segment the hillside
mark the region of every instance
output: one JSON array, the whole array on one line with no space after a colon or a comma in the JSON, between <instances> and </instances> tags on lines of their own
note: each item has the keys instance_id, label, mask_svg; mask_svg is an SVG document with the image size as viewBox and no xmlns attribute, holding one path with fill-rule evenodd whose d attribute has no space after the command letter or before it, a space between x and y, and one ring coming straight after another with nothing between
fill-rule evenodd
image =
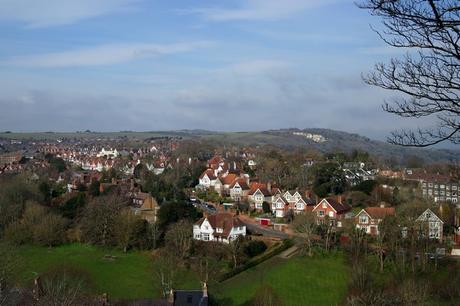
<instances>
[{"instance_id":1,"label":"hillside","mask_svg":"<svg viewBox=\"0 0 460 306\"><path fill-rule=\"evenodd\" d=\"M303 148L314 148L322 152L340 151L349 152L355 149L364 150L373 155L385 158L393 158L398 161L411 156L416 156L422 158L427 162L444 161L460 161L460 150L408 148L396 146L382 141L375 140L356 134L327 129L313 128L311 129L284 129L255 132L217 132L202 130L153 131L139 132L128 131L116 132L90 132L68 133L47 132L43 133L0 133L0 139L41 140L54 140L67 138L88 139L118 139L122 138L135 139L148 139L160 137L172 137L184 139L200 139L207 140L220 145L238 145L242 146L255 145L270 145L286 149Z\"/></svg>"}]
</instances>

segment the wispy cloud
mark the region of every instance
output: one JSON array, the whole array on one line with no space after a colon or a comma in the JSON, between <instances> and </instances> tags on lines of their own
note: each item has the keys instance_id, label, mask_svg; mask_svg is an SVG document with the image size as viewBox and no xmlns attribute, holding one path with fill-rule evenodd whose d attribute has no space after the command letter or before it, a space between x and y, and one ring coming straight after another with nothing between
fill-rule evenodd
<instances>
[{"instance_id":1,"label":"wispy cloud","mask_svg":"<svg viewBox=\"0 0 460 306\"><path fill-rule=\"evenodd\" d=\"M369 47L357 48L358 53L368 55L399 55L407 53L410 50L407 48L399 48L388 46L373 46Z\"/></svg>"},{"instance_id":2,"label":"wispy cloud","mask_svg":"<svg viewBox=\"0 0 460 306\"><path fill-rule=\"evenodd\" d=\"M0 62L1 64L31 67L63 67L108 65L155 57L163 55L190 52L196 49L210 46L213 43L206 41L198 41L196 42L191 42L171 44L154 44L148 43L126 44L107 44L94 47L68 51L35 55L14 57Z\"/></svg>"},{"instance_id":3,"label":"wispy cloud","mask_svg":"<svg viewBox=\"0 0 460 306\"><path fill-rule=\"evenodd\" d=\"M240 7L236 8L226 8L220 7L192 9L185 12L201 15L207 20L216 21L247 20L276 20L285 18L308 9L326 5L332 3L337 2L342 0L259 0L247 0L242 3Z\"/></svg>"},{"instance_id":4,"label":"wispy cloud","mask_svg":"<svg viewBox=\"0 0 460 306\"><path fill-rule=\"evenodd\" d=\"M129 10L133 9L140 0L2 0L0 3L0 20L18 21L24 23L29 27L43 27L67 24L73 23L83 19L89 18L112 13Z\"/></svg>"}]
</instances>

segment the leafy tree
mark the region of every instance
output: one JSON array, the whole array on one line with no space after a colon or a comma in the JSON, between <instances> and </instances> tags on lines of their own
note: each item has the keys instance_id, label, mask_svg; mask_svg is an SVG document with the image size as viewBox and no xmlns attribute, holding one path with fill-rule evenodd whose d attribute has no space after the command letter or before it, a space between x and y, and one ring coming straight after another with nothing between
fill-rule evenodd
<instances>
[{"instance_id":1,"label":"leafy tree","mask_svg":"<svg viewBox=\"0 0 460 306\"><path fill-rule=\"evenodd\" d=\"M66 166L65 161L61 158L53 156L55 155L50 154L46 154L45 156L45 160L47 160L50 165L51 169L55 170L56 172L60 173L64 172L65 169L66 171Z\"/></svg>"},{"instance_id":2,"label":"leafy tree","mask_svg":"<svg viewBox=\"0 0 460 306\"><path fill-rule=\"evenodd\" d=\"M94 197L99 196L100 194L100 183L97 179L90 184L90 185L88 189L89 194Z\"/></svg>"},{"instance_id":3,"label":"leafy tree","mask_svg":"<svg viewBox=\"0 0 460 306\"><path fill-rule=\"evenodd\" d=\"M63 216L70 219L73 219L82 212L86 204L86 198L85 193L81 192L79 192L79 193L66 201L59 209Z\"/></svg>"},{"instance_id":4,"label":"leafy tree","mask_svg":"<svg viewBox=\"0 0 460 306\"><path fill-rule=\"evenodd\" d=\"M264 213L269 213L271 212L271 208L269 203L265 201L262 204L262 208Z\"/></svg>"},{"instance_id":5,"label":"leafy tree","mask_svg":"<svg viewBox=\"0 0 460 306\"><path fill-rule=\"evenodd\" d=\"M189 220L193 222L197 220L202 217L202 213L200 212L192 205L188 203L171 202L169 203L162 204L158 212L158 224L161 230L165 230L169 225L177 222L180 220L185 219Z\"/></svg>"},{"instance_id":6,"label":"leafy tree","mask_svg":"<svg viewBox=\"0 0 460 306\"><path fill-rule=\"evenodd\" d=\"M368 195L372 194L371 193L378 184L376 181L372 180L368 180L360 182L358 185L357 185L352 188L352 190L356 191L360 191Z\"/></svg>"},{"instance_id":7,"label":"leafy tree","mask_svg":"<svg viewBox=\"0 0 460 306\"><path fill-rule=\"evenodd\" d=\"M325 197L330 194L339 194L345 191L347 185L345 177L338 163L322 163L320 164L313 165L310 171L311 175L313 175L313 190L315 194L321 197Z\"/></svg>"},{"instance_id":8,"label":"leafy tree","mask_svg":"<svg viewBox=\"0 0 460 306\"><path fill-rule=\"evenodd\" d=\"M254 257L258 255L263 253L267 249L267 245L262 241L258 240L251 240L245 245L244 249L244 253L249 257Z\"/></svg>"}]
</instances>

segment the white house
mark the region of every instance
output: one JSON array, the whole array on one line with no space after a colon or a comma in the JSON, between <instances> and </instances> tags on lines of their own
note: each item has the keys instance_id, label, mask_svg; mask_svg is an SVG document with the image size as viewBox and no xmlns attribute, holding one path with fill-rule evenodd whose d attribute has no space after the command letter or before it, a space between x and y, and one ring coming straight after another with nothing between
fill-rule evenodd
<instances>
[{"instance_id":1,"label":"white house","mask_svg":"<svg viewBox=\"0 0 460 306\"><path fill-rule=\"evenodd\" d=\"M395 209L392 207L369 207L361 210L355 217L356 227L363 230L368 234L373 235L379 235L379 224L386 216L391 215L395 215Z\"/></svg>"},{"instance_id":2,"label":"white house","mask_svg":"<svg viewBox=\"0 0 460 306\"><path fill-rule=\"evenodd\" d=\"M238 238L238 236L246 236L246 226L241 221L238 217L236 217L229 213L219 213L211 215L204 217L194 224L193 229L193 237L195 240L210 241L216 241L221 242L228 243Z\"/></svg>"},{"instance_id":3,"label":"white house","mask_svg":"<svg viewBox=\"0 0 460 306\"><path fill-rule=\"evenodd\" d=\"M431 239L435 239L442 240L443 232L443 224L444 222L434 213L429 209L427 209L418 217L416 221L421 223L422 224L427 226L427 233L429 238Z\"/></svg>"},{"instance_id":4,"label":"white house","mask_svg":"<svg viewBox=\"0 0 460 306\"><path fill-rule=\"evenodd\" d=\"M117 149L109 150L105 150L103 147L102 150L95 156L99 157L103 157L105 156L109 157L113 157L115 158L119 156L119 151L118 153Z\"/></svg>"},{"instance_id":5,"label":"white house","mask_svg":"<svg viewBox=\"0 0 460 306\"><path fill-rule=\"evenodd\" d=\"M201 176L199 178L199 185L202 186L207 189L214 185L217 178L213 169L208 169L207 170L203 172Z\"/></svg>"}]
</instances>

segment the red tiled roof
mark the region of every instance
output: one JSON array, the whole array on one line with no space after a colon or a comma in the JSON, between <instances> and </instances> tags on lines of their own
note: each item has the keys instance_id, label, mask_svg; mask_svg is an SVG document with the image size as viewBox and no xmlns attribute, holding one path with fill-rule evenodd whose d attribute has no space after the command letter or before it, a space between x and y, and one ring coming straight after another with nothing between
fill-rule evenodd
<instances>
[{"instance_id":1,"label":"red tiled roof","mask_svg":"<svg viewBox=\"0 0 460 306\"><path fill-rule=\"evenodd\" d=\"M395 208L393 207L369 207L364 209L369 215L372 219L383 219L385 216L390 215L394 215L395 213Z\"/></svg>"},{"instance_id":2,"label":"red tiled roof","mask_svg":"<svg viewBox=\"0 0 460 306\"><path fill-rule=\"evenodd\" d=\"M221 181L223 185L229 185L233 183L237 178L237 175L235 174L229 174L223 177L221 177Z\"/></svg>"},{"instance_id":3,"label":"red tiled roof","mask_svg":"<svg viewBox=\"0 0 460 306\"><path fill-rule=\"evenodd\" d=\"M215 177L214 172L212 169L208 169L204 171L200 177L201 180L206 174L209 178L210 179L216 179L216 175Z\"/></svg>"}]
</instances>

